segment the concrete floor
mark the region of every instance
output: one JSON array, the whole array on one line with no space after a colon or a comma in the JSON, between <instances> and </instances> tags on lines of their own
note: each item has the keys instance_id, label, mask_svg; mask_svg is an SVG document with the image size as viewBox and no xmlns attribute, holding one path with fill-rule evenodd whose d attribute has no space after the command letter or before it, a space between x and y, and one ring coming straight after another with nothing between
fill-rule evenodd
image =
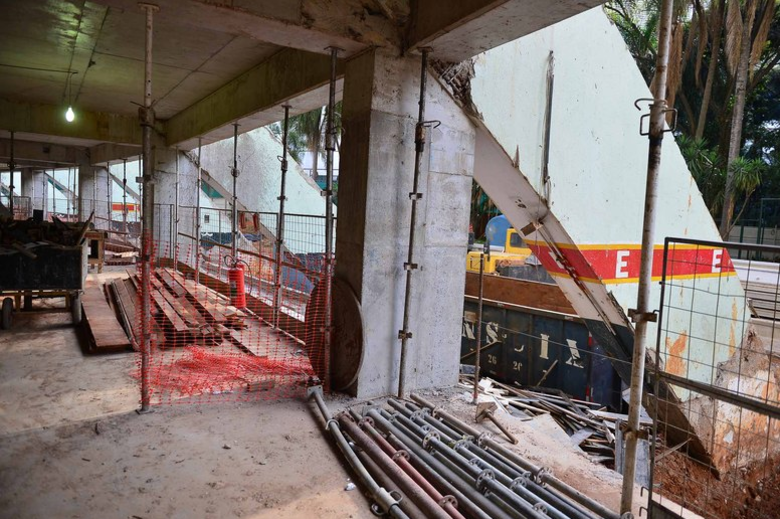
<instances>
[{"instance_id":1,"label":"concrete floor","mask_svg":"<svg viewBox=\"0 0 780 519\"><path fill-rule=\"evenodd\" d=\"M104 356L84 355L68 313L17 315L13 330L0 334L0 518L172 518L215 517L288 518L307 517L370 518L368 502L359 491L344 492L349 477L331 443L323 436L321 421L305 401L287 400L205 405L175 404L142 416L135 413L139 396L135 380L129 375L137 362L133 353Z\"/></svg>"}]
</instances>

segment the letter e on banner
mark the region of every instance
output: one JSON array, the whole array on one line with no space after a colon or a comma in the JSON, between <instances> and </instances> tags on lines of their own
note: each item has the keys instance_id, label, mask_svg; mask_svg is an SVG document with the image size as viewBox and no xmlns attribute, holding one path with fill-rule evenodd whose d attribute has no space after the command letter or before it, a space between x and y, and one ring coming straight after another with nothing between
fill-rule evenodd
<instances>
[{"instance_id":1,"label":"letter e on banner","mask_svg":"<svg viewBox=\"0 0 780 519\"><path fill-rule=\"evenodd\" d=\"M616 263L615 278L628 278L629 274L627 269L628 265L627 259L630 255L630 251L624 250L617 251Z\"/></svg>"},{"instance_id":2,"label":"letter e on banner","mask_svg":"<svg viewBox=\"0 0 780 519\"><path fill-rule=\"evenodd\" d=\"M722 272L722 261L723 249L714 249L712 257L712 273Z\"/></svg>"}]
</instances>

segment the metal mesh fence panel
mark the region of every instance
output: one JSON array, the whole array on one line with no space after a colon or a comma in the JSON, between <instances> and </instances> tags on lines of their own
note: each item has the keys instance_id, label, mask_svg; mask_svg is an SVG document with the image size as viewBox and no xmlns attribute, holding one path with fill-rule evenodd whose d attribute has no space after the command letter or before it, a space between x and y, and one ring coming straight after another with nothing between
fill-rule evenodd
<instances>
[{"instance_id":1,"label":"metal mesh fence panel","mask_svg":"<svg viewBox=\"0 0 780 519\"><path fill-rule=\"evenodd\" d=\"M656 390L649 407L655 409L653 427L658 441L652 452L651 516L664 517L670 511L680 516L692 513L708 519L753 519L777 517L780 506L780 391L777 353L780 281L777 263L732 259L734 251L743 251L743 257L775 256L780 250L774 247L677 239L668 239L665 247L662 278L662 295L656 361L649 369L655 376ZM688 418L692 431L666 419L665 410L673 406L680 407ZM660 383L668 384L669 392L657 391ZM695 448L696 443L703 445L703 450Z\"/></svg>"},{"instance_id":2,"label":"metal mesh fence panel","mask_svg":"<svg viewBox=\"0 0 780 519\"><path fill-rule=\"evenodd\" d=\"M329 354L323 347L324 322L323 301L312 295L318 284L322 283L323 241L315 230L325 230L323 217L300 215L286 220L283 254L277 259L275 230L277 214L268 213L239 212L235 239L236 253L234 258L231 212L225 209L181 207L176 212L172 206L156 205L154 216L153 248L154 252L151 283L152 315L152 352L149 363L152 403L232 401L300 395L308 385L327 381ZM140 276L134 275L128 284L136 303L135 314L140 316Z\"/></svg>"},{"instance_id":3,"label":"metal mesh fence panel","mask_svg":"<svg viewBox=\"0 0 780 519\"><path fill-rule=\"evenodd\" d=\"M13 195L13 219L18 220L26 220L32 216L32 207L31 198L28 196L23 196ZM9 208L11 200L9 195L0 195L0 202L5 208Z\"/></svg>"}]
</instances>

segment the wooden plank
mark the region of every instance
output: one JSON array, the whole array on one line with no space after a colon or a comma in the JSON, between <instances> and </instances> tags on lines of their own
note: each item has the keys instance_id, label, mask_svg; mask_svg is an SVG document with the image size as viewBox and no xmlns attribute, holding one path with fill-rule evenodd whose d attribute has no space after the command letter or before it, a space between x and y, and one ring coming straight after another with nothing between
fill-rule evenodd
<instances>
[{"instance_id":1,"label":"wooden plank","mask_svg":"<svg viewBox=\"0 0 780 519\"><path fill-rule=\"evenodd\" d=\"M517 305L530 307L573 315L577 315L571 304L558 286L554 285L487 274L484 278L484 290L483 297L490 300ZM479 275L471 272L467 272L465 294L469 296L477 297L479 292Z\"/></svg>"},{"instance_id":2,"label":"wooden plank","mask_svg":"<svg viewBox=\"0 0 780 519\"><path fill-rule=\"evenodd\" d=\"M166 269L164 269L157 272L157 273L160 278L168 287L172 291L176 297L186 297L187 292L182 283L181 283L175 279L171 272Z\"/></svg>"},{"instance_id":3,"label":"wooden plank","mask_svg":"<svg viewBox=\"0 0 780 519\"><path fill-rule=\"evenodd\" d=\"M159 279L153 274L150 279L153 287L161 294L168 304L172 306L174 309L185 322L189 328L198 328L201 323L199 322L201 317L199 314L193 315L184 306L179 299L177 299Z\"/></svg>"},{"instance_id":4,"label":"wooden plank","mask_svg":"<svg viewBox=\"0 0 780 519\"><path fill-rule=\"evenodd\" d=\"M171 274L176 281L183 285L190 297L190 300L195 306L208 314L215 323L226 324L229 320L224 316L228 305L219 301L224 301L221 295L205 286L198 284L193 280L185 280L181 274L171 269L164 269Z\"/></svg>"},{"instance_id":5,"label":"wooden plank","mask_svg":"<svg viewBox=\"0 0 780 519\"><path fill-rule=\"evenodd\" d=\"M176 333L186 333L190 330L187 324L172 306L168 303L160 292L155 289L151 289L151 297L158 308L161 312L166 325L170 326Z\"/></svg>"},{"instance_id":6,"label":"wooden plank","mask_svg":"<svg viewBox=\"0 0 780 519\"><path fill-rule=\"evenodd\" d=\"M124 350L131 346L129 339L117 319L116 315L110 307L100 287L92 286L85 289L81 299L83 311L83 317L93 344L94 349L98 351L119 351Z\"/></svg>"}]
</instances>

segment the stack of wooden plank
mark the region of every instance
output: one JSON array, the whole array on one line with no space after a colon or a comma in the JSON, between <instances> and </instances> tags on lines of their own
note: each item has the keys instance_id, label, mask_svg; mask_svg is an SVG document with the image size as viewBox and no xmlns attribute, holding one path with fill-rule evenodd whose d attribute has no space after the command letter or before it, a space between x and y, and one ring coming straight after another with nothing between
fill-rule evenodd
<instances>
[{"instance_id":1,"label":"stack of wooden plank","mask_svg":"<svg viewBox=\"0 0 780 519\"><path fill-rule=\"evenodd\" d=\"M105 265L130 265L135 263L138 255L138 251L136 247L120 240L108 238L105 242Z\"/></svg>"},{"instance_id":2,"label":"stack of wooden plank","mask_svg":"<svg viewBox=\"0 0 780 519\"><path fill-rule=\"evenodd\" d=\"M257 343L261 333L270 333L260 329L260 323L253 320L243 311L229 305L229 301L221 294L184 276L173 269L159 269L152 273L151 282L152 316L152 331L157 345L161 347L183 346L196 343L200 345L219 345L226 341L250 353L258 355ZM135 348L140 344L140 321L137 308L140 280L134 272L129 272L130 278L114 280L106 284L108 294L116 310L118 320L122 323Z\"/></svg>"},{"instance_id":3,"label":"stack of wooden plank","mask_svg":"<svg viewBox=\"0 0 780 519\"><path fill-rule=\"evenodd\" d=\"M125 332L119 323L108 301L98 286L94 285L86 287L81 300L83 315L83 320L90 344L90 350L96 352L106 352L123 351L129 348L131 344Z\"/></svg>"},{"instance_id":4,"label":"stack of wooden plank","mask_svg":"<svg viewBox=\"0 0 780 519\"><path fill-rule=\"evenodd\" d=\"M511 410L513 415L524 417L532 417L542 414L549 414L569 436L572 443L578 446L591 457L594 461L612 466L615 461L615 453L616 429L620 427L620 423L627 421L627 415L609 412L600 404L571 398L561 391L544 388L529 389L510 386L487 378L482 378L479 383L480 391L493 397L498 403ZM461 375L461 386L469 389L473 388L473 376ZM642 426L651 425L649 419L643 418Z\"/></svg>"}]
</instances>

